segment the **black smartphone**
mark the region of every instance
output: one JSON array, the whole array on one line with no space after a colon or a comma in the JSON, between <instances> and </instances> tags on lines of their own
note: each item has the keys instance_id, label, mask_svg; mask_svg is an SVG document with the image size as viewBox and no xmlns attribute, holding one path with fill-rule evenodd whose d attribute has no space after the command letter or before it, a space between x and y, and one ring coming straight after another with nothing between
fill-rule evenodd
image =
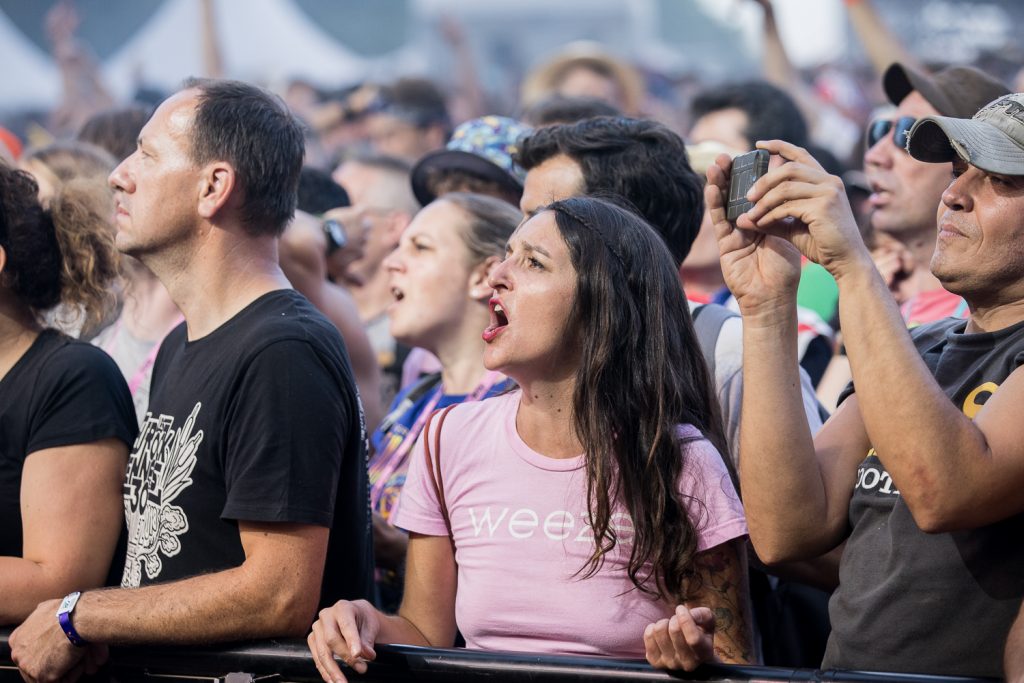
<instances>
[{"instance_id":1,"label":"black smartphone","mask_svg":"<svg viewBox=\"0 0 1024 683\"><path fill-rule=\"evenodd\" d=\"M742 214L748 211L753 207L753 203L746 199L746 194L757 180L767 172L769 160L769 151L759 149L734 158L732 165L727 207L727 219L733 223Z\"/></svg>"}]
</instances>

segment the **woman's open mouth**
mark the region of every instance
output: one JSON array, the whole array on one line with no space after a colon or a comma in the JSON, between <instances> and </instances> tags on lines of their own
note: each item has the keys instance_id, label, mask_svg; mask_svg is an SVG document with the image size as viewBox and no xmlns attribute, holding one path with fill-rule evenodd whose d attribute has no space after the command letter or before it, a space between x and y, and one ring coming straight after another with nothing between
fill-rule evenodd
<instances>
[{"instance_id":1,"label":"woman's open mouth","mask_svg":"<svg viewBox=\"0 0 1024 683\"><path fill-rule=\"evenodd\" d=\"M404 291L397 287L392 286L390 291L393 297L393 301L387 306L387 309L390 310L397 306L404 298Z\"/></svg>"},{"instance_id":2,"label":"woman's open mouth","mask_svg":"<svg viewBox=\"0 0 1024 683\"><path fill-rule=\"evenodd\" d=\"M483 331L482 336L485 342L490 342L496 338L508 325L508 318L503 305L496 296L489 301L489 306L491 318L489 326Z\"/></svg>"}]
</instances>

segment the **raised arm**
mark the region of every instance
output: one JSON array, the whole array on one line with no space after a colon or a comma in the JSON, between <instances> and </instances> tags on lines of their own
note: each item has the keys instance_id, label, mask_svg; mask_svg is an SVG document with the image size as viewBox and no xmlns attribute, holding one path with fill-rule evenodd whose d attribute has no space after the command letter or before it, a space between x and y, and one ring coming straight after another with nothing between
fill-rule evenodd
<instances>
[{"instance_id":1,"label":"raised arm","mask_svg":"<svg viewBox=\"0 0 1024 683\"><path fill-rule=\"evenodd\" d=\"M855 481L857 466L869 449L854 402L840 409L817 435L817 448L804 413L797 359L796 289L799 277L799 253L785 238L737 228L727 221L721 193L727 188L731 162L724 155L708 171L708 184L705 196L719 239L723 271L731 291L736 295L744 320L744 388L740 443L740 477L751 540L760 558L767 564L818 556L839 544L845 535L847 509Z\"/></svg>"},{"instance_id":2,"label":"raised arm","mask_svg":"<svg viewBox=\"0 0 1024 683\"><path fill-rule=\"evenodd\" d=\"M850 22L858 38L865 50L877 74L881 75L892 63L897 62L915 69L924 70L918 61L894 35L880 18L875 8L870 0L844 0Z\"/></svg>"},{"instance_id":3,"label":"raised arm","mask_svg":"<svg viewBox=\"0 0 1024 683\"><path fill-rule=\"evenodd\" d=\"M715 381L717 390L716 394L721 408L727 443L734 467L738 469L744 378L742 356L742 325L740 319L732 319L723 326L715 349L716 355ZM814 387L806 371L800 366L798 370L802 400L802 407L812 434L816 434L822 426L822 419Z\"/></svg>"},{"instance_id":4,"label":"raised arm","mask_svg":"<svg viewBox=\"0 0 1024 683\"><path fill-rule=\"evenodd\" d=\"M123 441L111 438L90 443L39 450L26 457L21 483L21 509L23 536L22 557L0 557L0 624L18 624L30 615L41 602L63 596L73 591L99 587L106 580L124 518L121 488L129 449ZM87 504L89 514L81 514L82 506Z\"/></svg>"},{"instance_id":5,"label":"raised arm","mask_svg":"<svg viewBox=\"0 0 1024 683\"><path fill-rule=\"evenodd\" d=\"M224 78L224 64L216 18L216 9L214 5L214 0L201 0L201 21L200 30L202 38L202 52L205 75L210 78Z\"/></svg>"},{"instance_id":6,"label":"raised arm","mask_svg":"<svg viewBox=\"0 0 1024 683\"><path fill-rule=\"evenodd\" d=\"M1005 518L1024 510L1024 499L1018 494L1024 482L1024 426L1017 416L1017 407L1024 398L1024 372L1014 371L980 408L954 405L937 383L916 350L897 308L857 232L839 180L825 175L805 151L780 141L758 144L792 162L770 172L757 183L751 196L758 203L748 216L739 218L743 226L757 224L757 240L777 239L782 236L806 256L830 269L839 286L844 338L857 391L856 407L862 419L864 430L918 524L925 531L934 532L979 527ZM962 183L974 181L957 179L945 193L954 201ZM824 446L819 438L819 455Z\"/></svg>"},{"instance_id":7,"label":"raised arm","mask_svg":"<svg viewBox=\"0 0 1024 683\"><path fill-rule=\"evenodd\" d=\"M46 30L54 58L60 73L62 82L62 100L52 115L52 121L59 129L74 132L90 115L114 106L114 100L103 82L97 60L88 47L78 39L76 35L79 24L78 14L72 0L62 0L51 8L46 17Z\"/></svg>"},{"instance_id":8,"label":"raised arm","mask_svg":"<svg viewBox=\"0 0 1024 683\"><path fill-rule=\"evenodd\" d=\"M443 15L440 20L439 28L443 38L450 48L454 57L455 79L463 106L460 120L467 120L487 114L486 97L480 81L477 66L477 59L467 38L465 29L457 19L450 15Z\"/></svg>"},{"instance_id":9,"label":"raised arm","mask_svg":"<svg viewBox=\"0 0 1024 683\"><path fill-rule=\"evenodd\" d=\"M816 94L790 60L780 33L773 8L772 0L755 0L764 10L762 71L766 80L787 92L796 102L812 127L819 117L821 104Z\"/></svg>"}]
</instances>

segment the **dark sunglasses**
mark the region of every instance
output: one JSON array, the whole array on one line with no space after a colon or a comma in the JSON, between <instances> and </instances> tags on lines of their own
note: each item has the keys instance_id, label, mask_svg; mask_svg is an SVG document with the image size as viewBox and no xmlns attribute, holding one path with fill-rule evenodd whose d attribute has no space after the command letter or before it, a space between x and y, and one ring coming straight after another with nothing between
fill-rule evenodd
<instances>
[{"instance_id":1,"label":"dark sunglasses","mask_svg":"<svg viewBox=\"0 0 1024 683\"><path fill-rule=\"evenodd\" d=\"M866 146L869 150L892 130L893 142L897 148L906 150L909 131L918 120L914 117L904 116L895 121L883 119L875 120L867 127Z\"/></svg>"}]
</instances>

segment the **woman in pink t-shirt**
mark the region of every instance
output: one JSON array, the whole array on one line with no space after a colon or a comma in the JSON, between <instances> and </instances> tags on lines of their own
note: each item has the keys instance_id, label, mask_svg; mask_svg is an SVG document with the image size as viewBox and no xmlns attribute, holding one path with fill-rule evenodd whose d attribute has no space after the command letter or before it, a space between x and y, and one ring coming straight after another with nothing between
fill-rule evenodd
<instances>
[{"instance_id":1,"label":"woman in pink t-shirt","mask_svg":"<svg viewBox=\"0 0 1024 683\"><path fill-rule=\"evenodd\" d=\"M378 642L451 647L458 628L470 648L644 657L657 666L692 669L702 660L751 661L750 615L745 592L745 519L723 457L721 425L684 296L670 254L655 232L633 213L595 198L574 198L552 204L521 225L509 240L505 260L492 271L491 323L483 332L486 366L518 381L519 391L452 409L439 435L434 424L417 444L395 524L410 531L404 600L397 616L384 615L366 602L340 602L321 613L308 640L321 675L330 682L343 679L332 652L362 673ZM439 436L435 473L423 450Z\"/></svg>"}]
</instances>

